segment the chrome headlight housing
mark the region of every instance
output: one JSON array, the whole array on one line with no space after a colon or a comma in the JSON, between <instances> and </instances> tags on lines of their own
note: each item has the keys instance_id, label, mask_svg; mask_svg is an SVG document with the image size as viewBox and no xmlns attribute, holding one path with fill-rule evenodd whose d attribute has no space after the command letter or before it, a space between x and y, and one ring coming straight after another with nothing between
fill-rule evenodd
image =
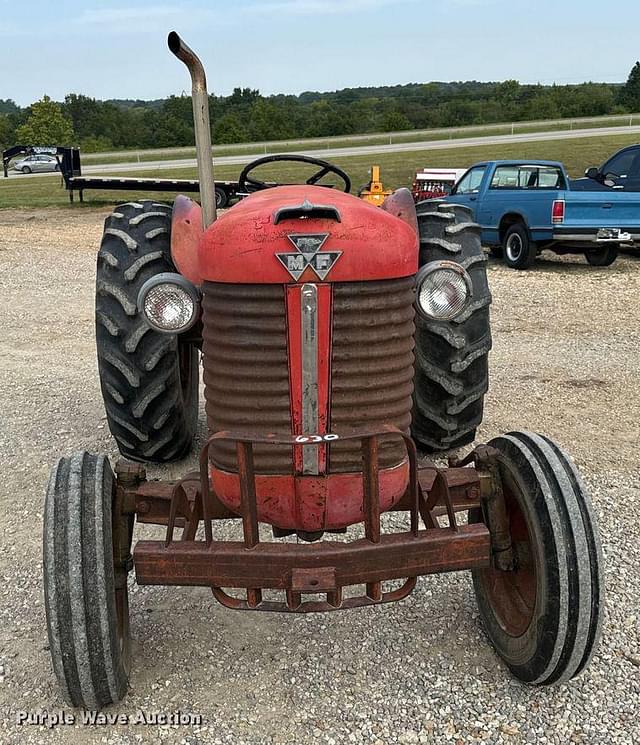
<instances>
[{"instance_id":1,"label":"chrome headlight housing","mask_svg":"<svg viewBox=\"0 0 640 745\"><path fill-rule=\"evenodd\" d=\"M170 334L180 334L192 327L198 319L200 312L200 298L199 293L195 286L179 273L160 273L150 278L144 283L139 292L137 302L139 312L148 324L157 331Z\"/></svg>"},{"instance_id":2,"label":"chrome headlight housing","mask_svg":"<svg viewBox=\"0 0 640 745\"><path fill-rule=\"evenodd\" d=\"M457 263L445 260L440 260L427 263L419 271L416 278L416 305L419 312L428 319L450 321L462 314L469 304L473 290L471 278L465 269Z\"/></svg>"}]
</instances>

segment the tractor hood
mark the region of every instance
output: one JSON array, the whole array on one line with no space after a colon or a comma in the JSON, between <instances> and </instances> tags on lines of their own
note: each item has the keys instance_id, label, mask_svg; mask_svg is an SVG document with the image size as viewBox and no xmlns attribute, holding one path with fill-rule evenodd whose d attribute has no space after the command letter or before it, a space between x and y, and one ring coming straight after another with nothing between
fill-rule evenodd
<instances>
[{"instance_id":1,"label":"tractor hood","mask_svg":"<svg viewBox=\"0 0 640 745\"><path fill-rule=\"evenodd\" d=\"M418 267L418 233L406 222L349 194L318 186L296 185L271 188L258 192L246 198L223 215L200 236L197 259L197 271L200 281L231 283L265 283L340 282L399 278L415 274Z\"/></svg>"}]
</instances>

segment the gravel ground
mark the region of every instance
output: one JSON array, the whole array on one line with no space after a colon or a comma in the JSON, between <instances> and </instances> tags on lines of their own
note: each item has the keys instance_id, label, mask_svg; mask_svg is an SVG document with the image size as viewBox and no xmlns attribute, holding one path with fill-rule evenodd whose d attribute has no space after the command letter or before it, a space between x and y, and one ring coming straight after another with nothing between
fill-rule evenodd
<instances>
[{"instance_id":1,"label":"gravel ground","mask_svg":"<svg viewBox=\"0 0 640 745\"><path fill-rule=\"evenodd\" d=\"M584 474L599 515L606 561L608 599L603 641L588 671L572 684L546 689L527 688L511 678L485 641L467 574L440 576L422 580L413 596L397 605L305 617L235 613L216 605L205 589L133 588L131 600L134 661L129 697L108 714L191 712L202 715L202 726L17 726L18 711L75 712L65 707L50 669L41 584L41 525L45 484L54 459L82 448L117 455L104 420L98 384L93 339L93 272L104 212L88 209L73 211L0 211L0 465L2 472L0 524L0 702L2 743L70 742L75 743L421 743L440 742L631 743L640 741L640 573L640 475L636 447L639 437L640 262L627 256L608 269L589 268L582 259L549 257L527 273L512 272L492 261L490 275L494 295L492 381L481 440L515 427L543 431L568 448ZM188 467L153 469L152 475L172 476Z\"/></svg>"}]
</instances>

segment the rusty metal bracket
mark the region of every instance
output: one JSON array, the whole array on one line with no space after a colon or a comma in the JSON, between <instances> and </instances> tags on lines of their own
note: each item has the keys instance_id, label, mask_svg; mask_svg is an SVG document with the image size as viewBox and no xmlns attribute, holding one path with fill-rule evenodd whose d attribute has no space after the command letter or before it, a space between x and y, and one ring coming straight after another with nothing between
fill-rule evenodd
<instances>
[{"instance_id":1,"label":"rusty metal bracket","mask_svg":"<svg viewBox=\"0 0 640 745\"><path fill-rule=\"evenodd\" d=\"M511 536L509 520L507 513L498 458L501 452L489 445L481 444L462 459L452 458L448 461L452 467L460 467L474 462L480 482L480 497L483 510L491 538L492 561L496 568L503 571L513 571L515 567L515 558Z\"/></svg>"},{"instance_id":2,"label":"rusty metal bracket","mask_svg":"<svg viewBox=\"0 0 640 745\"><path fill-rule=\"evenodd\" d=\"M126 587L128 573L133 569L134 564L131 549L133 537L134 517L135 508L134 501L129 498L129 490L133 489L145 479L146 475L145 469L142 465L121 459L115 465L114 495L112 513L112 525L114 572L116 588Z\"/></svg>"}]
</instances>

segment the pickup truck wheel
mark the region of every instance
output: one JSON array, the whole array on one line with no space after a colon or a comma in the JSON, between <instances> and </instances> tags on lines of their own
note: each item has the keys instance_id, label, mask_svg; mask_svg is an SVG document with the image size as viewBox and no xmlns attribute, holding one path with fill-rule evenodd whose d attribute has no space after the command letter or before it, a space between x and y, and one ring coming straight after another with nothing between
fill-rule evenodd
<instances>
[{"instance_id":1,"label":"pickup truck wheel","mask_svg":"<svg viewBox=\"0 0 640 745\"><path fill-rule=\"evenodd\" d=\"M594 250L585 252L585 256L588 263L592 266L596 266L601 267L608 266L614 263L618 255L619 249L618 245L603 246Z\"/></svg>"},{"instance_id":2,"label":"pickup truck wheel","mask_svg":"<svg viewBox=\"0 0 640 745\"><path fill-rule=\"evenodd\" d=\"M414 396L411 435L424 451L433 452L455 449L473 441L483 416L484 395L488 388L488 356L491 345L489 310L491 300L486 271L487 258L481 246L479 226L471 221L471 210L457 205L426 201L419 204L417 209L420 238L420 265L437 260L454 262L465 268L471 278L473 293L470 303L461 315L450 321L426 319L416 313Z\"/></svg>"},{"instance_id":3,"label":"pickup truck wheel","mask_svg":"<svg viewBox=\"0 0 640 745\"><path fill-rule=\"evenodd\" d=\"M526 226L522 223L517 223L508 228L503 239L503 246L505 262L509 267L520 270L530 268L533 264L535 260L537 252L536 244L530 240L529 234Z\"/></svg>"},{"instance_id":4,"label":"pickup truck wheel","mask_svg":"<svg viewBox=\"0 0 640 745\"><path fill-rule=\"evenodd\" d=\"M219 187L215 187L215 191L216 209L223 209L227 207L229 201L229 197L227 192L223 189Z\"/></svg>"},{"instance_id":5,"label":"pickup truck wheel","mask_svg":"<svg viewBox=\"0 0 640 745\"><path fill-rule=\"evenodd\" d=\"M171 207L145 200L121 205L107 219L97 263L96 292L96 339L99 374L108 425L123 456L133 460L164 463L182 458L189 452L197 426L199 382L199 349L178 337L153 330L138 314L137 301L139 290L146 280L159 273L176 271L170 253Z\"/></svg>"}]
</instances>

